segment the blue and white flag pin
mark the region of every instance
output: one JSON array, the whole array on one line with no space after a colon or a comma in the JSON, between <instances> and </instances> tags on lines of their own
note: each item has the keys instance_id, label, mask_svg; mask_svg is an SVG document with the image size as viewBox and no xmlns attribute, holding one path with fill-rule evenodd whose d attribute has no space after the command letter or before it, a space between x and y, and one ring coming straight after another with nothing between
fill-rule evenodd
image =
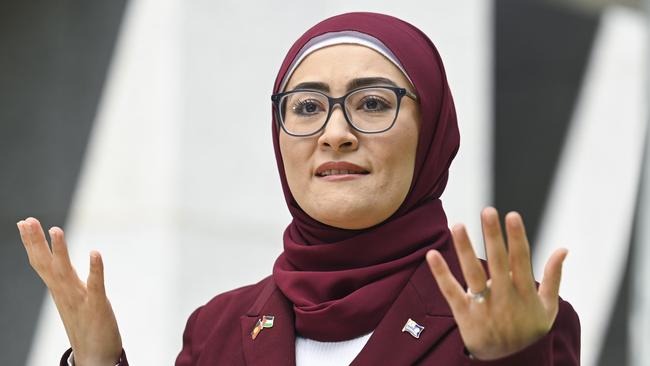
<instances>
[{"instance_id":1,"label":"blue and white flag pin","mask_svg":"<svg viewBox=\"0 0 650 366\"><path fill-rule=\"evenodd\" d=\"M420 335L424 329L424 326L422 326L417 323L413 320L409 318L404 326L402 330L402 332L407 332L412 335L416 339L420 337Z\"/></svg>"}]
</instances>

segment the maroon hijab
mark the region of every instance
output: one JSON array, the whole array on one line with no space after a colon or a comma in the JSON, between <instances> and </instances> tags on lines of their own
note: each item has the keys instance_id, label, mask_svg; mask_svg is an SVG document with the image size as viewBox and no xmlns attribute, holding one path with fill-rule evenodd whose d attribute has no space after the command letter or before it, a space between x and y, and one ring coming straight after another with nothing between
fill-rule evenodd
<instances>
[{"instance_id":1,"label":"maroon hijab","mask_svg":"<svg viewBox=\"0 0 650 366\"><path fill-rule=\"evenodd\" d=\"M294 305L296 331L301 336L321 341L339 341L354 338L374 330L429 249L451 245L446 217L439 199L446 185L449 167L459 147L459 135L454 105L441 59L434 45L424 33L409 23L387 15L364 12L356 12L334 16L315 25L297 40L286 55L275 81L274 93L279 92L280 84L294 59L304 45L312 38L326 33L351 30L371 35L385 44L398 59L413 83L419 98L421 122L414 174L409 193L400 207L390 218L373 227L360 230L349 230L332 227L314 220L301 209L290 192L286 179L278 138L280 132L273 114L273 140L276 159L286 201L293 219L284 232L284 251L276 260L272 275L280 290Z\"/></svg>"}]
</instances>

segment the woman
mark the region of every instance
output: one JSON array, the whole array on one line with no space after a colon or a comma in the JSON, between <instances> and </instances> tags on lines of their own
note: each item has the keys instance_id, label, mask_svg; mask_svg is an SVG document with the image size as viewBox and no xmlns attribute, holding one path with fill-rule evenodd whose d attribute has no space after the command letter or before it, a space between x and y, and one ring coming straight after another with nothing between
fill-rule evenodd
<instances>
[{"instance_id":1,"label":"woman","mask_svg":"<svg viewBox=\"0 0 650 366\"><path fill-rule=\"evenodd\" d=\"M176 365L411 365L579 365L579 322L571 306L558 297L561 268L567 250L557 250L550 258L538 289L532 275L528 243L521 217L513 212L505 216L508 251L495 208L486 208L481 215L488 262L483 264L475 255L464 227L458 224L450 232L439 197L446 186L449 166L460 144L453 102L439 54L429 39L415 27L394 17L372 13L347 13L327 19L308 30L290 49L276 78L273 97L273 142L284 194L293 220L284 232L284 251L275 262L272 275L256 284L221 294L193 312L188 321ZM31 218L17 223L31 263L50 289L73 347L60 361L65 365L73 348L76 365L127 365L118 328L103 287L103 270L100 253L92 253L87 287L78 279L69 261L61 228L50 228L51 253L39 222Z\"/></svg>"}]
</instances>

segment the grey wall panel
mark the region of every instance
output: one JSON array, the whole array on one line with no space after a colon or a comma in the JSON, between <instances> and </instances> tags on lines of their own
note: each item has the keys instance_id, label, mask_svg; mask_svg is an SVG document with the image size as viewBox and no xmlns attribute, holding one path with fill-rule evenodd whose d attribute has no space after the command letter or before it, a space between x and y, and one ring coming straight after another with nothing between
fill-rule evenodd
<instances>
[{"instance_id":1,"label":"grey wall panel","mask_svg":"<svg viewBox=\"0 0 650 366\"><path fill-rule=\"evenodd\" d=\"M497 0L495 12L495 64L494 197L496 206L504 212L511 210L520 210L524 216L530 238L536 237L540 217L579 90L598 22L598 16L571 11L567 8L536 0Z\"/></svg>"}]
</instances>

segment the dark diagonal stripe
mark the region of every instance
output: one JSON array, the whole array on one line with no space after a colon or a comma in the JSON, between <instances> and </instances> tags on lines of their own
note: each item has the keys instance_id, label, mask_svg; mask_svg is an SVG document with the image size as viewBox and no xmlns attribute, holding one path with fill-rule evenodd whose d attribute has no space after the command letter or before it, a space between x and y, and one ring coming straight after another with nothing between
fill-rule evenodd
<instances>
[{"instance_id":1,"label":"dark diagonal stripe","mask_svg":"<svg viewBox=\"0 0 650 366\"><path fill-rule=\"evenodd\" d=\"M495 2L496 9L495 30L496 45L494 162L495 174L494 195L495 203L502 211L519 210L523 212L530 238L535 238L544 204L559 157L569 122L573 112L598 23L597 16L571 12L565 7L558 7L545 2L526 0L500 0Z\"/></svg>"}]
</instances>

